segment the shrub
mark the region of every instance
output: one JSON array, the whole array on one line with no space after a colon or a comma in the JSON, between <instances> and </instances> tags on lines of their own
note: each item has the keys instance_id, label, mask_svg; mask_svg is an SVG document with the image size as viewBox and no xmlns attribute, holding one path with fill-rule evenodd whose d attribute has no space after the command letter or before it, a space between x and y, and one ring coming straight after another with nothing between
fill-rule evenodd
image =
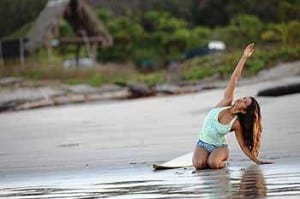
<instances>
[{"instance_id":1,"label":"shrub","mask_svg":"<svg viewBox=\"0 0 300 199\"><path fill-rule=\"evenodd\" d=\"M96 8L95 10L96 14L99 19L105 23L103 24L107 24L107 23L113 16L112 12L109 10L105 8Z\"/></svg>"},{"instance_id":2,"label":"shrub","mask_svg":"<svg viewBox=\"0 0 300 199\"><path fill-rule=\"evenodd\" d=\"M69 25L69 23L64 20L63 19L60 23L60 28L59 26L60 30L59 29L60 33L60 36L64 37L65 36L73 36L74 34L73 28Z\"/></svg>"},{"instance_id":3,"label":"shrub","mask_svg":"<svg viewBox=\"0 0 300 199\"><path fill-rule=\"evenodd\" d=\"M133 53L133 59L139 70L144 71L153 71L154 69L158 69L160 65L159 59L159 51L153 48L139 48L141 49L136 49Z\"/></svg>"},{"instance_id":4,"label":"shrub","mask_svg":"<svg viewBox=\"0 0 300 199\"><path fill-rule=\"evenodd\" d=\"M260 34L263 28L263 24L259 19L259 18L253 15L241 14L243 15L239 15L232 19L230 23L231 25L237 27L239 32L238 32L240 37L241 36L247 41L256 41L258 42L260 38Z\"/></svg>"},{"instance_id":5,"label":"shrub","mask_svg":"<svg viewBox=\"0 0 300 199\"><path fill-rule=\"evenodd\" d=\"M156 73L146 74L140 74L137 79L137 81L145 84L149 86L153 86L164 82L165 80L164 74L161 72L154 72Z\"/></svg>"},{"instance_id":6,"label":"shrub","mask_svg":"<svg viewBox=\"0 0 300 199\"><path fill-rule=\"evenodd\" d=\"M225 42L229 47L239 46L244 41L242 37L241 39L238 35L239 30L238 29L236 26L234 26L230 25L232 26L222 27L218 27L213 30L213 38L217 40L221 40ZM242 39L243 41L241 41Z\"/></svg>"},{"instance_id":7,"label":"shrub","mask_svg":"<svg viewBox=\"0 0 300 199\"><path fill-rule=\"evenodd\" d=\"M188 81L194 82L202 79L208 76L214 75L218 75L219 77L228 79L237 63L241 55L240 50L225 54L218 57L212 56L201 57L195 58L184 65L183 72L183 78ZM256 49L254 56L249 59L246 63L244 74L246 76L252 76L257 74L260 70L274 66L282 61L291 61L296 60L300 58L300 47L277 46L277 47L274 46L270 49Z\"/></svg>"},{"instance_id":8,"label":"shrub","mask_svg":"<svg viewBox=\"0 0 300 199\"><path fill-rule=\"evenodd\" d=\"M228 45L233 46L242 46L246 43L253 42L251 41L259 42L261 37L260 38L261 33L263 30L263 23L256 16L243 14L244 15L239 15L232 19L229 26L225 27L220 27L216 28L213 32L214 38L217 39L225 41Z\"/></svg>"},{"instance_id":9,"label":"shrub","mask_svg":"<svg viewBox=\"0 0 300 199\"><path fill-rule=\"evenodd\" d=\"M247 61L248 69L245 71L247 71L247 75L251 76L254 75L265 67L265 64L263 60L259 59L250 59Z\"/></svg>"},{"instance_id":10,"label":"shrub","mask_svg":"<svg viewBox=\"0 0 300 199\"><path fill-rule=\"evenodd\" d=\"M95 73L89 80L89 84L92 86L99 86L104 83L104 81L103 76L99 73Z\"/></svg>"},{"instance_id":11,"label":"shrub","mask_svg":"<svg viewBox=\"0 0 300 199\"><path fill-rule=\"evenodd\" d=\"M190 32L188 39L187 37L188 48L189 50L194 48L198 48L207 44L211 37L212 33L211 29L210 29L206 27L196 27L190 30Z\"/></svg>"},{"instance_id":12,"label":"shrub","mask_svg":"<svg viewBox=\"0 0 300 199\"><path fill-rule=\"evenodd\" d=\"M300 43L300 22L298 21L292 21L288 23L288 43L291 45L298 43Z\"/></svg>"},{"instance_id":13,"label":"shrub","mask_svg":"<svg viewBox=\"0 0 300 199\"><path fill-rule=\"evenodd\" d=\"M280 41L280 35L273 30L267 30L263 32L262 32L261 36L261 40L264 42L275 42Z\"/></svg>"}]
</instances>

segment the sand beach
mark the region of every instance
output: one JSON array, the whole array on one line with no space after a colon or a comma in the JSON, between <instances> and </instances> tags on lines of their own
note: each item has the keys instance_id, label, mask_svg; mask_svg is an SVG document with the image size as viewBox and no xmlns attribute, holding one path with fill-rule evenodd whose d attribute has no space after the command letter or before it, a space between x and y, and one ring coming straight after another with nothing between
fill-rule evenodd
<instances>
[{"instance_id":1,"label":"sand beach","mask_svg":"<svg viewBox=\"0 0 300 199\"><path fill-rule=\"evenodd\" d=\"M228 136L230 153L230 159L226 168L219 170L212 170L196 171L192 168L161 171L156 172L152 170L152 163L165 161L192 151L198 136L202 121L209 108L215 105L224 92L221 88L197 93L175 96L168 96L122 101L82 104L5 113L0 114L0 197L5 198L260 198L298 198L300 194L300 147L299 143L300 137L299 123L300 113L300 94L295 94L276 97L257 97L261 105L264 128L262 146L260 155L261 159L274 161L274 164L257 166L252 162L241 152L233 134ZM236 97L256 95L259 90L274 86L300 82L300 76L278 78L241 85L237 88Z\"/></svg>"}]
</instances>

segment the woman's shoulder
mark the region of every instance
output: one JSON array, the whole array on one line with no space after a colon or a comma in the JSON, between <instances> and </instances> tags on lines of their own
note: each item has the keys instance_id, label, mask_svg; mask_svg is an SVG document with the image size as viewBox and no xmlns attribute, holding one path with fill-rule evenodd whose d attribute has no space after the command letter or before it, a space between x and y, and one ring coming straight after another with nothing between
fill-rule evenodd
<instances>
[{"instance_id":1,"label":"woman's shoulder","mask_svg":"<svg viewBox=\"0 0 300 199\"><path fill-rule=\"evenodd\" d=\"M234 131L241 130L241 125L238 119L236 119L233 124L232 126L232 130Z\"/></svg>"},{"instance_id":2,"label":"woman's shoulder","mask_svg":"<svg viewBox=\"0 0 300 199\"><path fill-rule=\"evenodd\" d=\"M223 106L217 105L213 107L213 109L218 108L222 108L227 107L229 106Z\"/></svg>"},{"instance_id":3,"label":"woman's shoulder","mask_svg":"<svg viewBox=\"0 0 300 199\"><path fill-rule=\"evenodd\" d=\"M216 106L211 109L222 109L220 110L226 109L231 107L229 106Z\"/></svg>"}]
</instances>

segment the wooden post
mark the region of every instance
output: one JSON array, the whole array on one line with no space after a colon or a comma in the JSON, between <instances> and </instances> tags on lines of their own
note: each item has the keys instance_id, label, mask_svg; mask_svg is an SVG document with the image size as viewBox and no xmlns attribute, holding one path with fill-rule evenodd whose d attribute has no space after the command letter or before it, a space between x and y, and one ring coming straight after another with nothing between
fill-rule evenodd
<instances>
[{"instance_id":1,"label":"wooden post","mask_svg":"<svg viewBox=\"0 0 300 199\"><path fill-rule=\"evenodd\" d=\"M94 63L95 63L97 55L98 44L96 41L94 44L93 43L91 47L92 51L91 54L91 58L93 62Z\"/></svg>"},{"instance_id":2,"label":"wooden post","mask_svg":"<svg viewBox=\"0 0 300 199\"><path fill-rule=\"evenodd\" d=\"M75 60L76 64L76 68L79 68L79 63L80 53L81 45L79 44L76 45Z\"/></svg>"},{"instance_id":3,"label":"wooden post","mask_svg":"<svg viewBox=\"0 0 300 199\"><path fill-rule=\"evenodd\" d=\"M51 33L48 33L46 39L46 44L48 59L48 65L52 64L52 50L51 41L52 37Z\"/></svg>"},{"instance_id":4,"label":"wooden post","mask_svg":"<svg viewBox=\"0 0 300 199\"><path fill-rule=\"evenodd\" d=\"M49 44L47 42L47 50L48 60L48 64L51 64L52 60L52 50Z\"/></svg>"},{"instance_id":5,"label":"wooden post","mask_svg":"<svg viewBox=\"0 0 300 199\"><path fill-rule=\"evenodd\" d=\"M4 64L3 52L2 45L2 41L0 41L0 65L3 66Z\"/></svg>"},{"instance_id":6,"label":"wooden post","mask_svg":"<svg viewBox=\"0 0 300 199\"><path fill-rule=\"evenodd\" d=\"M19 39L20 45L20 62L23 67L24 65L24 43L23 38L21 38Z\"/></svg>"},{"instance_id":7,"label":"wooden post","mask_svg":"<svg viewBox=\"0 0 300 199\"><path fill-rule=\"evenodd\" d=\"M83 40L84 40L87 51L89 57L92 58L93 54L92 56L92 50L91 46L89 42L89 38L86 33L86 31L82 31Z\"/></svg>"}]
</instances>

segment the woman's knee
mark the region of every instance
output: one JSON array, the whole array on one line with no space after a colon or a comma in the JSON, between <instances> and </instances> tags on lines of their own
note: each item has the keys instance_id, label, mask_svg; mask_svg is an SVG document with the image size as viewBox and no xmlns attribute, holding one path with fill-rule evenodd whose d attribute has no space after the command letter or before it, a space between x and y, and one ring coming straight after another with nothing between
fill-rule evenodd
<instances>
[{"instance_id":1,"label":"woman's knee","mask_svg":"<svg viewBox=\"0 0 300 199\"><path fill-rule=\"evenodd\" d=\"M207 168L207 161L205 160L194 160L193 162L193 166L197 169L203 169Z\"/></svg>"},{"instance_id":2,"label":"woman's knee","mask_svg":"<svg viewBox=\"0 0 300 199\"><path fill-rule=\"evenodd\" d=\"M208 160L208 164L209 168L214 169L220 169L224 167L225 166L225 162L224 161L214 160Z\"/></svg>"}]
</instances>

